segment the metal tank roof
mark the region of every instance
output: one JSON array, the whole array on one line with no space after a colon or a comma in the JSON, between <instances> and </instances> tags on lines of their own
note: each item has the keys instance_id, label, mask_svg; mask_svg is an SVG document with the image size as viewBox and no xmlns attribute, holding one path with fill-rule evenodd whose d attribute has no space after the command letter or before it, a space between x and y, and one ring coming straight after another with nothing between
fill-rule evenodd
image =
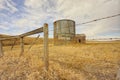
<instances>
[{"instance_id":1,"label":"metal tank roof","mask_svg":"<svg viewBox=\"0 0 120 80\"><path fill-rule=\"evenodd\" d=\"M74 20L66 19L60 19L62 20L57 20L53 22L56 23L54 22L64 21L69 21L76 22Z\"/></svg>"}]
</instances>

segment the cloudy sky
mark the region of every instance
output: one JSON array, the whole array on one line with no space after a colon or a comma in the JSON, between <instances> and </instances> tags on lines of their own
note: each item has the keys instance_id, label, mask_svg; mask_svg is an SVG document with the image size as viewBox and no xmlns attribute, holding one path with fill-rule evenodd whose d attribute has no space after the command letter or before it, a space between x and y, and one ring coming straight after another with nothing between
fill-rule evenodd
<instances>
[{"instance_id":1,"label":"cloudy sky","mask_svg":"<svg viewBox=\"0 0 120 80\"><path fill-rule=\"evenodd\" d=\"M75 23L77 24L104 17L114 15L120 13L120 0L0 0L0 34L6 34L15 35L41 27L44 23L48 23L49 25L49 30L53 30L53 22L60 19L71 19L77 22ZM116 17L108 19L95 22L83 25L76 25L76 33L85 33L87 36L87 38L106 37L120 37L120 16L119 16L117 17ZM52 31L51 31L49 32L50 36L51 38L53 33Z\"/></svg>"}]
</instances>

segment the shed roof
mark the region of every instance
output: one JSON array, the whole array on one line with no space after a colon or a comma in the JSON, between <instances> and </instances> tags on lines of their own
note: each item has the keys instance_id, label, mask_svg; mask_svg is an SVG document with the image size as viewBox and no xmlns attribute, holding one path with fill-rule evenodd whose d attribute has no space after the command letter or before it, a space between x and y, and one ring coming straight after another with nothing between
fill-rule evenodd
<instances>
[{"instance_id":1,"label":"shed roof","mask_svg":"<svg viewBox=\"0 0 120 80\"><path fill-rule=\"evenodd\" d=\"M85 36L87 35L84 34L76 34L76 37Z\"/></svg>"}]
</instances>

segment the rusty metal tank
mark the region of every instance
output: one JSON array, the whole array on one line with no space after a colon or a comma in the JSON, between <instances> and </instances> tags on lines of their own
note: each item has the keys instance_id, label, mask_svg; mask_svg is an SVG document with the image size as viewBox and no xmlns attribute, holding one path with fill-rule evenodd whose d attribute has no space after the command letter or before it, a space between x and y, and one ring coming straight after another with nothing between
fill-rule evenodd
<instances>
[{"instance_id":1,"label":"rusty metal tank","mask_svg":"<svg viewBox=\"0 0 120 80\"><path fill-rule=\"evenodd\" d=\"M64 20L59 20L54 22L54 43L55 45L60 44L60 45L63 44L69 43L73 41L75 36L75 21L66 19L62 19Z\"/></svg>"}]
</instances>

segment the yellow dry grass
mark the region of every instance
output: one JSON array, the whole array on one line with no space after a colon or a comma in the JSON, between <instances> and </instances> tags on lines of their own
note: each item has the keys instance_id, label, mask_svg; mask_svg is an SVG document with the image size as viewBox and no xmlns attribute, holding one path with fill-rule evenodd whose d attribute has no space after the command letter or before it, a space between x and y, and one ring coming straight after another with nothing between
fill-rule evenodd
<instances>
[{"instance_id":1,"label":"yellow dry grass","mask_svg":"<svg viewBox=\"0 0 120 80\"><path fill-rule=\"evenodd\" d=\"M4 57L0 58L0 80L115 80L116 73L118 69L119 67L120 69L120 43L88 43L86 44L78 44L62 46L53 46L51 43L49 46L49 53L50 65L49 70L48 72L44 70L43 53L43 45L39 44L33 46L31 50L28 53L27 50L29 46L30 45L26 45L25 47L25 51L23 56L19 57L20 49L20 48L18 45L14 47L14 48L11 52L10 47L11 46L5 46L4 49Z\"/></svg>"}]
</instances>

